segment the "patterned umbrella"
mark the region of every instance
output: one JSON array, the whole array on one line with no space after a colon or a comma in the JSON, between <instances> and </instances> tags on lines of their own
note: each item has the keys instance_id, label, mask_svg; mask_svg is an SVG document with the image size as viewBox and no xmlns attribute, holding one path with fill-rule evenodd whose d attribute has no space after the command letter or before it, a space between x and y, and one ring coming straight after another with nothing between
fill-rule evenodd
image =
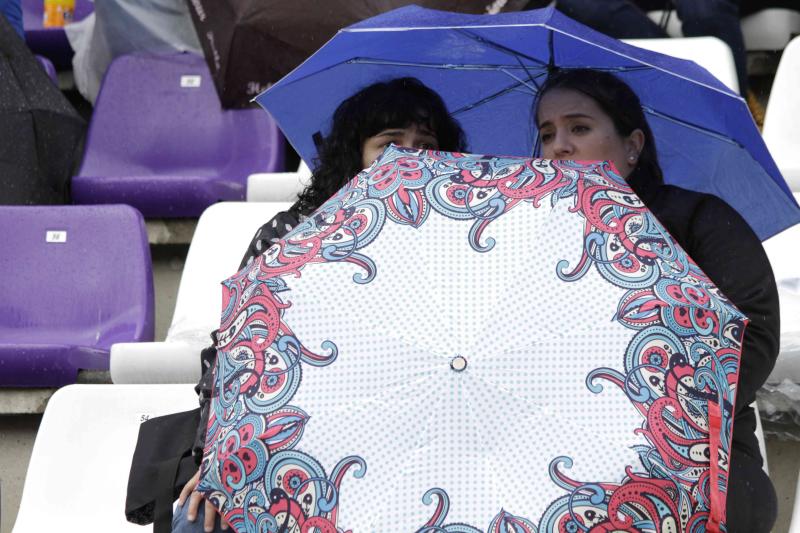
<instances>
[{"instance_id":1,"label":"patterned umbrella","mask_svg":"<svg viewBox=\"0 0 800 533\"><path fill-rule=\"evenodd\" d=\"M686 531L719 530L724 524L729 451L741 342L746 320L697 267L608 164L458 154L393 148L245 269L225 281L217 367L200 489L237 531L334 532L414 531L441 532Z\"/></svg>"}]
</instances>

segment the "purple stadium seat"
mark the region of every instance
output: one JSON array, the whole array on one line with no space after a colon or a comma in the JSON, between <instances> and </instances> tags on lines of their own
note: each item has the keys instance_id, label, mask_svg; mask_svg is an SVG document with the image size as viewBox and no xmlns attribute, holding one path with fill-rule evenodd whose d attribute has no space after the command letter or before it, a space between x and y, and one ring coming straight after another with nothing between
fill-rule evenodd
<instances>
[{"instance_id":1,"label":"purple stadium seat","mask_svg":"<svg viewBox=\"0 0 800 533\"><path fill-rule=\"evenodd\" d=\"M110 346L116 342L152 341L154 333L153 288L151 259L142 217L135 209L124 205L102 206L0 206L0 329L0 387L53 387L75 382L79 369L108 370Z\"/></svg>"},{"instance_id":2,"label":"purple stadium seat","mask_svg":"<svg viewBox=\"0 0 800 533\"><path fill-rule=\"evenodd\" d=\"M51 60L58 69L70 69L73 52L63 28L43 28L44 0L22 0L23 23L26 42L35 54L44 56ZM94 3L90 0L76 0L75 4L74 21L78 21L84 19L94 11Z\"/></svg>"},{"instance_id":3,"label":"purple stadium seat","mask_svg":"<svg viewBox=\"0 0 800 533\"><path fill-rule=\"evenodd\" d=\"M58 85L57 72L52 62L47 58L43 56L37 55L36 58L48 76L53 82L54 84Z\"/></svg>"},{"instance_id":4,"label":"purple stadium seat","mask_svg":"<svg viewBox=\"0 0 800 533\"><path fill-rule=\"evenodd\" d=\"M275 122L260 109L222 110L204 58L188 53L166 55L136 54L118 57L108 69L99 94L90 126L82 168L72 182L72 198L75 203L125 203L135 206L147 217L197 217L208 206L221 200L244 200L248 174L283 170L284 141Z\"/></svg>"}]
</instances>

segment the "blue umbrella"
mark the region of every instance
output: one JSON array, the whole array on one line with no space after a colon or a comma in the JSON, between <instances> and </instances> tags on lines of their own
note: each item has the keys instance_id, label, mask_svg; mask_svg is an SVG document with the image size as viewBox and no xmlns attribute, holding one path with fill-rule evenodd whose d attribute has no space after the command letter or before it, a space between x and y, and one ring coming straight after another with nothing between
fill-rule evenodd
<instances>
[{"instance_id":1,"label":"blue umbrella","mask_svg":"<svg viewBox=\"0 0 800 533\"><path fill-rule=\"evenodd\" d=\"M341 101L372 82L413 75L442 96L467 133L470 152L538 156L537 133L530 113L540 87L550 68L595 68L614 72L638 93L657 141L657 147L667 183L718 196L738 210L763 240L800 221L800 211L763 141L742 98L697 64L628 45L583 26L552 8L500 15L469 15L449 13L407 6L344 28L320 50L256 99L270 112L304 160L312 163L317 154L312 135L326 132L329 118Z\"/></svg>"}]
</instances>

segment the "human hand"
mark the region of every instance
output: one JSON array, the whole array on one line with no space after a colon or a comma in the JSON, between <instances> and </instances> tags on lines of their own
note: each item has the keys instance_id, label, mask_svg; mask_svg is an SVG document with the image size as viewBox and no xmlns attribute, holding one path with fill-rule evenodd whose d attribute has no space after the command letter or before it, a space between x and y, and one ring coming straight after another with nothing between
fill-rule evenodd
<instances>
[{"instance_id":1,"label":"human hand","mask_svg":"<svg viewBox=\"0 0 800 533\"><path fill-rule=\"evenodd\" d=\"M188 505L186 514L187 519L191 522L195 522L201 502L204 502L204 532L213 532L217 515L219 514L217 508L207 500L203 498L201 493L197 492L196 488L199 483L200 475L200 469L186 484L181 491L178 502L181 507L188 500ZM220 519L220 526L222 530L228 530L229 527L226 521Z\"/></svg>"}]
</instances>

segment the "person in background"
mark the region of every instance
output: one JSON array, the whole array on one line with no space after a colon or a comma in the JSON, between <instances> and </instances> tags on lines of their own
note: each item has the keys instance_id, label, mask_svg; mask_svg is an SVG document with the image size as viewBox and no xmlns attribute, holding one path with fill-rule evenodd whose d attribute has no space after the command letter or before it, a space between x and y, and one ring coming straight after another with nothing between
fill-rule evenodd
<instances>
[{"instance_id":1,"label":"person in background","mask_svg":"<svg viewBox=\"0 0 800 533\"><path fill-rule=\"evenodd\" d=\"M466 147L465 135L460 126L449 114L440 96L415 78L398 78L368 86L342 102L333 114L330 133L324 137L318 147L319 156L309 185L299 196L297 202L287 211L279 213L256 232L241 262L240 269L245 267L301 221L310 215L360 171L370 166L389 144L414 148L453 151L464 151ZM200 470L182 490L173 522L173 532L180 533L227 530L227 523L218 524L216 509L195 491L200 475ZM213 346L202 351L203 376L197 386L202 412L193 452L199 466L203 453L212 385L212 373L217 349Z\"/></svg>"},{"instance_id":2,"label":"person in background","mask_svg":"<svg viewBox=\"0 0 800 533\"><path fill-rule=\"evenodd\" d=\"M775 363L779 350L780 320L777 287L769 261L759 239L740 215L724 201L716 197L664 184L653 137L636 94L628 85L609 73L584 69L556 72L543 85L534 112L545 158L573 160L611 160L620 174L698 266L750 321L744 335L736 397L727 500L727 533L769 533L777 515L777 499L773 485L762 468L763 462L755 433L756 419L752 406L757 391L766 380Z\"/></svg>"}]
</instances>

